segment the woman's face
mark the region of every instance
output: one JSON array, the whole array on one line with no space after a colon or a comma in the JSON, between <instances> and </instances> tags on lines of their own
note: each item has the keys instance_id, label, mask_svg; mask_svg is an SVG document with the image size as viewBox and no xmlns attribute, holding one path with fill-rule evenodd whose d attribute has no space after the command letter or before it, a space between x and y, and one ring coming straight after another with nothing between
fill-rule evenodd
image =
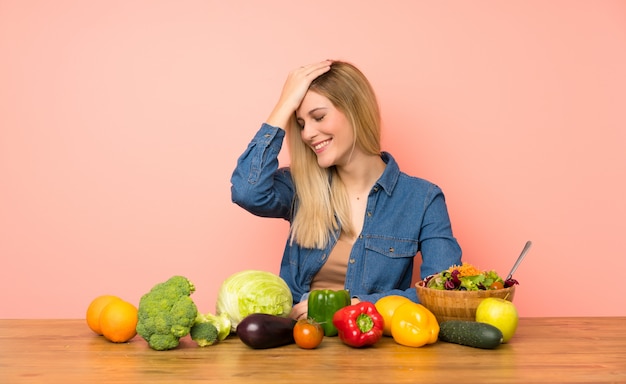
<instances>
[{"instance_id":1,"label":"woman's face","mask_svg":"<svg viewBox=\"0 0 626 384\"><path fill-rule=\"evenodd\" d=\"M351 157L355 139L353 129L345 114L336 108L329 99L309 89L300 106L296 111L296 117L301 130L301 137L303 141L317 156L319 167L326 168L334 165L339 166L347 165Z\"/></svg>"}]
</instances>

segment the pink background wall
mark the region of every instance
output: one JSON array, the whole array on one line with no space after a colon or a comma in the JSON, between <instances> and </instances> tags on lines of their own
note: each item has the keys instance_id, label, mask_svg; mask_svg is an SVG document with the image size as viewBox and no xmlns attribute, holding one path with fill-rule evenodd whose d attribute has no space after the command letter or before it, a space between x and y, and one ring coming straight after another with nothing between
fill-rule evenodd
<instances>
[{"instance_id":1,"label":"pink background wall","mask_svg":"<svg viewBox=\"0 0 626 384\"><path fill-rule=\"evenodd\" d=\"M230 203L229 178L236 160L277 99L287 72L294 67L325 58L351 60L367 74L377 90L384 117L384 148L394 154L404 171L437 182L446 193L455 233L464 249L465 261L506 275L527 239L535 244L515 276L521 282L515 301L522 316L626 316L624 295L626 191L626 1L315 1L162 1L0 0L0 318L82 318L90 299L108 292L134 302L154 284L176 274L186 275L198 286L194 298L203 312L214 311L217 290L227 275L246 268L277 272L288 227L284 221L256 218Z\"/></svg>"}]
</instances>

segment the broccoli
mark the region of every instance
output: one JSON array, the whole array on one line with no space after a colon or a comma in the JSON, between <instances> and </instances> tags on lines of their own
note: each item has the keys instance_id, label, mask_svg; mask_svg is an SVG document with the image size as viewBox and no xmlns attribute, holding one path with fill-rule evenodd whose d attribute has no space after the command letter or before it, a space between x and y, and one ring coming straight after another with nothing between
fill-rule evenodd
<instances>
[{"instance_id":1,"label":"broccoli","mask_svg":"<svg viewBox=\"0 0 626 384\"><path fill-rule=\"evenodd\" d=\"M189 334L198 314L197 307L190 296L195 290L194 285L186 278L182 276L174 276L166 281L156 285L147 293L141 297L138 308L138 321L136 329L137 333L148 342L149 346L156 350L169 350L178 346L180 338Z\"/></svg>"},{"instance_id":2,"label":"broccoli","mask_svg":"<svg viewBox=\"0 0 626 384\"><path fill-rule=\"evenodd\" d=\"M200 347L204 347L212 345L218 340L218 330L212 323L208 322L196 322L191 328L190 333L191 339L195 341Z\"/></svg>"},{"instance_id":3,"label":"broccoli","mask_svg":"<svg viewBox=\"0 0 626 384\"><path fill-rule=\"evenodd\" d=\"M198 313L198 314L191 329L191 338L198 343L200 347L211 345L218 341L222 341L230 334L231 328L231 322L228 317L224 314L217 316L209 313L205 314Z\"/></svg>"},{"instance_id":4,"label":"broccoli","mask_svg":"<svg viewBox=\"0 0 626 384\"><path fill-rule=\"evenodd\" d=\"M203 321L212 323L216 328L218 332L218 340L221 341L230 335L231 329L231 322L228 316L224 313L217 316L209 313L205 314L198 314L197 321Z\"/></svg>"}]
</instances>

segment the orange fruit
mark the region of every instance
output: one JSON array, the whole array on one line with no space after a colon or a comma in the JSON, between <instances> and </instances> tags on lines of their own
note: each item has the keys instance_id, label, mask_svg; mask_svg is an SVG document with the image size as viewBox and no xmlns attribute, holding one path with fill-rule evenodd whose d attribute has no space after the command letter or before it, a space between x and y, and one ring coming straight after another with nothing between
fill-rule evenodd
<instances>
[{"instance_id":1,"label":"orange fruit","mask_svg":"<svg viewBox=\"0 0 626 384\"><path fill-rule=\"evenodd\" d=\"M379 299L375 304L377 311L382 315L384 322L384 326L383 335L387 336L391 336L391 330L392 318L396 308L403 304L412 301L405 296L395 295L388 295L390 296L385 296Z\"/></svg>"},{"instance_id":2,"label":"orange fruit","mask_svg":"<svg viewBox=\"0 0 626 384\"><path fill-rule=\"evenodd\" d=\"M100 325L103 336L109 341L117 343L125 342L133 338L136 334L136 327L138 320L137 309L134 305L123 300L114 300L104 307L100 315Z\"/></svg>"},{"instance_id":3,"label":"orange fruit","mask_svg":"<svg viewBox=\"0 0 626 384\"><path fill-rule=\"evenodd\" d=\"M97 297L92 301L88 307L86 314L86 321L90 329L99 335L102 335L100 324L100 315L104 307L113 301L118 300L122 300L118 297L113 295L102 295Z\"/></svg>"}]
</instances>

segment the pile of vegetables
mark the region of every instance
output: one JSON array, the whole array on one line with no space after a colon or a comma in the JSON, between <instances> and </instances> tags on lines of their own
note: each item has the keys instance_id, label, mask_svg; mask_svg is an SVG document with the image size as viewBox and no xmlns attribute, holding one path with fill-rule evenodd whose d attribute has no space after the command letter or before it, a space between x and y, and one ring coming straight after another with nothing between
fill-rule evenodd
<instances>
[{"instance_id":1,"label":"pile of vegetables","mask_svg":"<svg viewBox=\"0 0 626 384\"><path fill-rule=\"evenodd\" d=\"M397 343L405 346L420 347L434 343L439 340L481 348L496 348L502 341L502 333L491 325L474 322L446 322L439 324L433 314L425 307L403 296L385 296L376 303L366 302L351 304L351 296L347 290L315 290L310 292L308 300L308 318L297 321L288 317L293 305L293 299L289 288L282 278L269 272L245 269L226 278L219 289L216 305L216 314L199 312L190 295L195 291L195 285L184 276L175 276L154 286L149 292L142 296L138 308L137 334L147 341L152 349L161 351L176 348L182 338L188 335L199 347L208 347L225 339L234 332L242 342L253 349L263 349L295 344L304 349L313 349L320 345L324 337L337 336L345 345L356 348L372 346L385 336L391 336ZM513 279L505 281L494 271L482 271L464 262L461 266L454 266L428 278L425 283L428 288L471 291L504 288L518 283Z\"/></svg>"},{"instance_id":2,"label":"pile of vegetables","mask_svg":"<svg viewBox=\"0 0 626 384\"><path fill-rule=\"evenodd\" d=\"M493 270L483 271L464 261L461 266L453 266L437 274L427 277L424 282L425 287L442 290L465 290L472 291L481 290L500 289L509 287L519 283L514 279L509 279L505 281Z\"/></svg>"},{"instance_id":3,"label":"pile of vegetables","mask_svg":"<svg viewBox=\"0 0 626 384\"><path fill-rule=\"evenodd\" d=\"M188 336L201 347L211 346L229 336L237 327L242 320L252 314L266 314L278 317L286 318L290 312L292 304L292 295L286 283L278 276L264 271L246 270L234 274L226 279L219 290L216 313L200 313L191 296L195 289L194 284L184 276L174 276L163 282L157 284L141 297L138 309L137 334L147 341L152 349L160 351L168 350L178 347L181 338Z\"/></svg>"},{"instance_id":4,"label":"pile of vegetables","mask_svg":"<svg viewBox=\"0 0 626 384\"><path fill-rule=\"evenodd\" d=\"M273 315L259 313L248 315L238 324L236 332L242 342L253 349L264 349L277 347L295 343L302 349L313 349L320 345L327 331L321 324L311 318L296 320ZM347 304L335 310L331 310L332 336L338 336L343 343L351 347L358 348L374 345L383 337L384 320L372 302L362 302L354 305ZM333 291L341 296L343 291ZM327 296L332 292L326 291Z\"/></svg>"}]
</instances>

